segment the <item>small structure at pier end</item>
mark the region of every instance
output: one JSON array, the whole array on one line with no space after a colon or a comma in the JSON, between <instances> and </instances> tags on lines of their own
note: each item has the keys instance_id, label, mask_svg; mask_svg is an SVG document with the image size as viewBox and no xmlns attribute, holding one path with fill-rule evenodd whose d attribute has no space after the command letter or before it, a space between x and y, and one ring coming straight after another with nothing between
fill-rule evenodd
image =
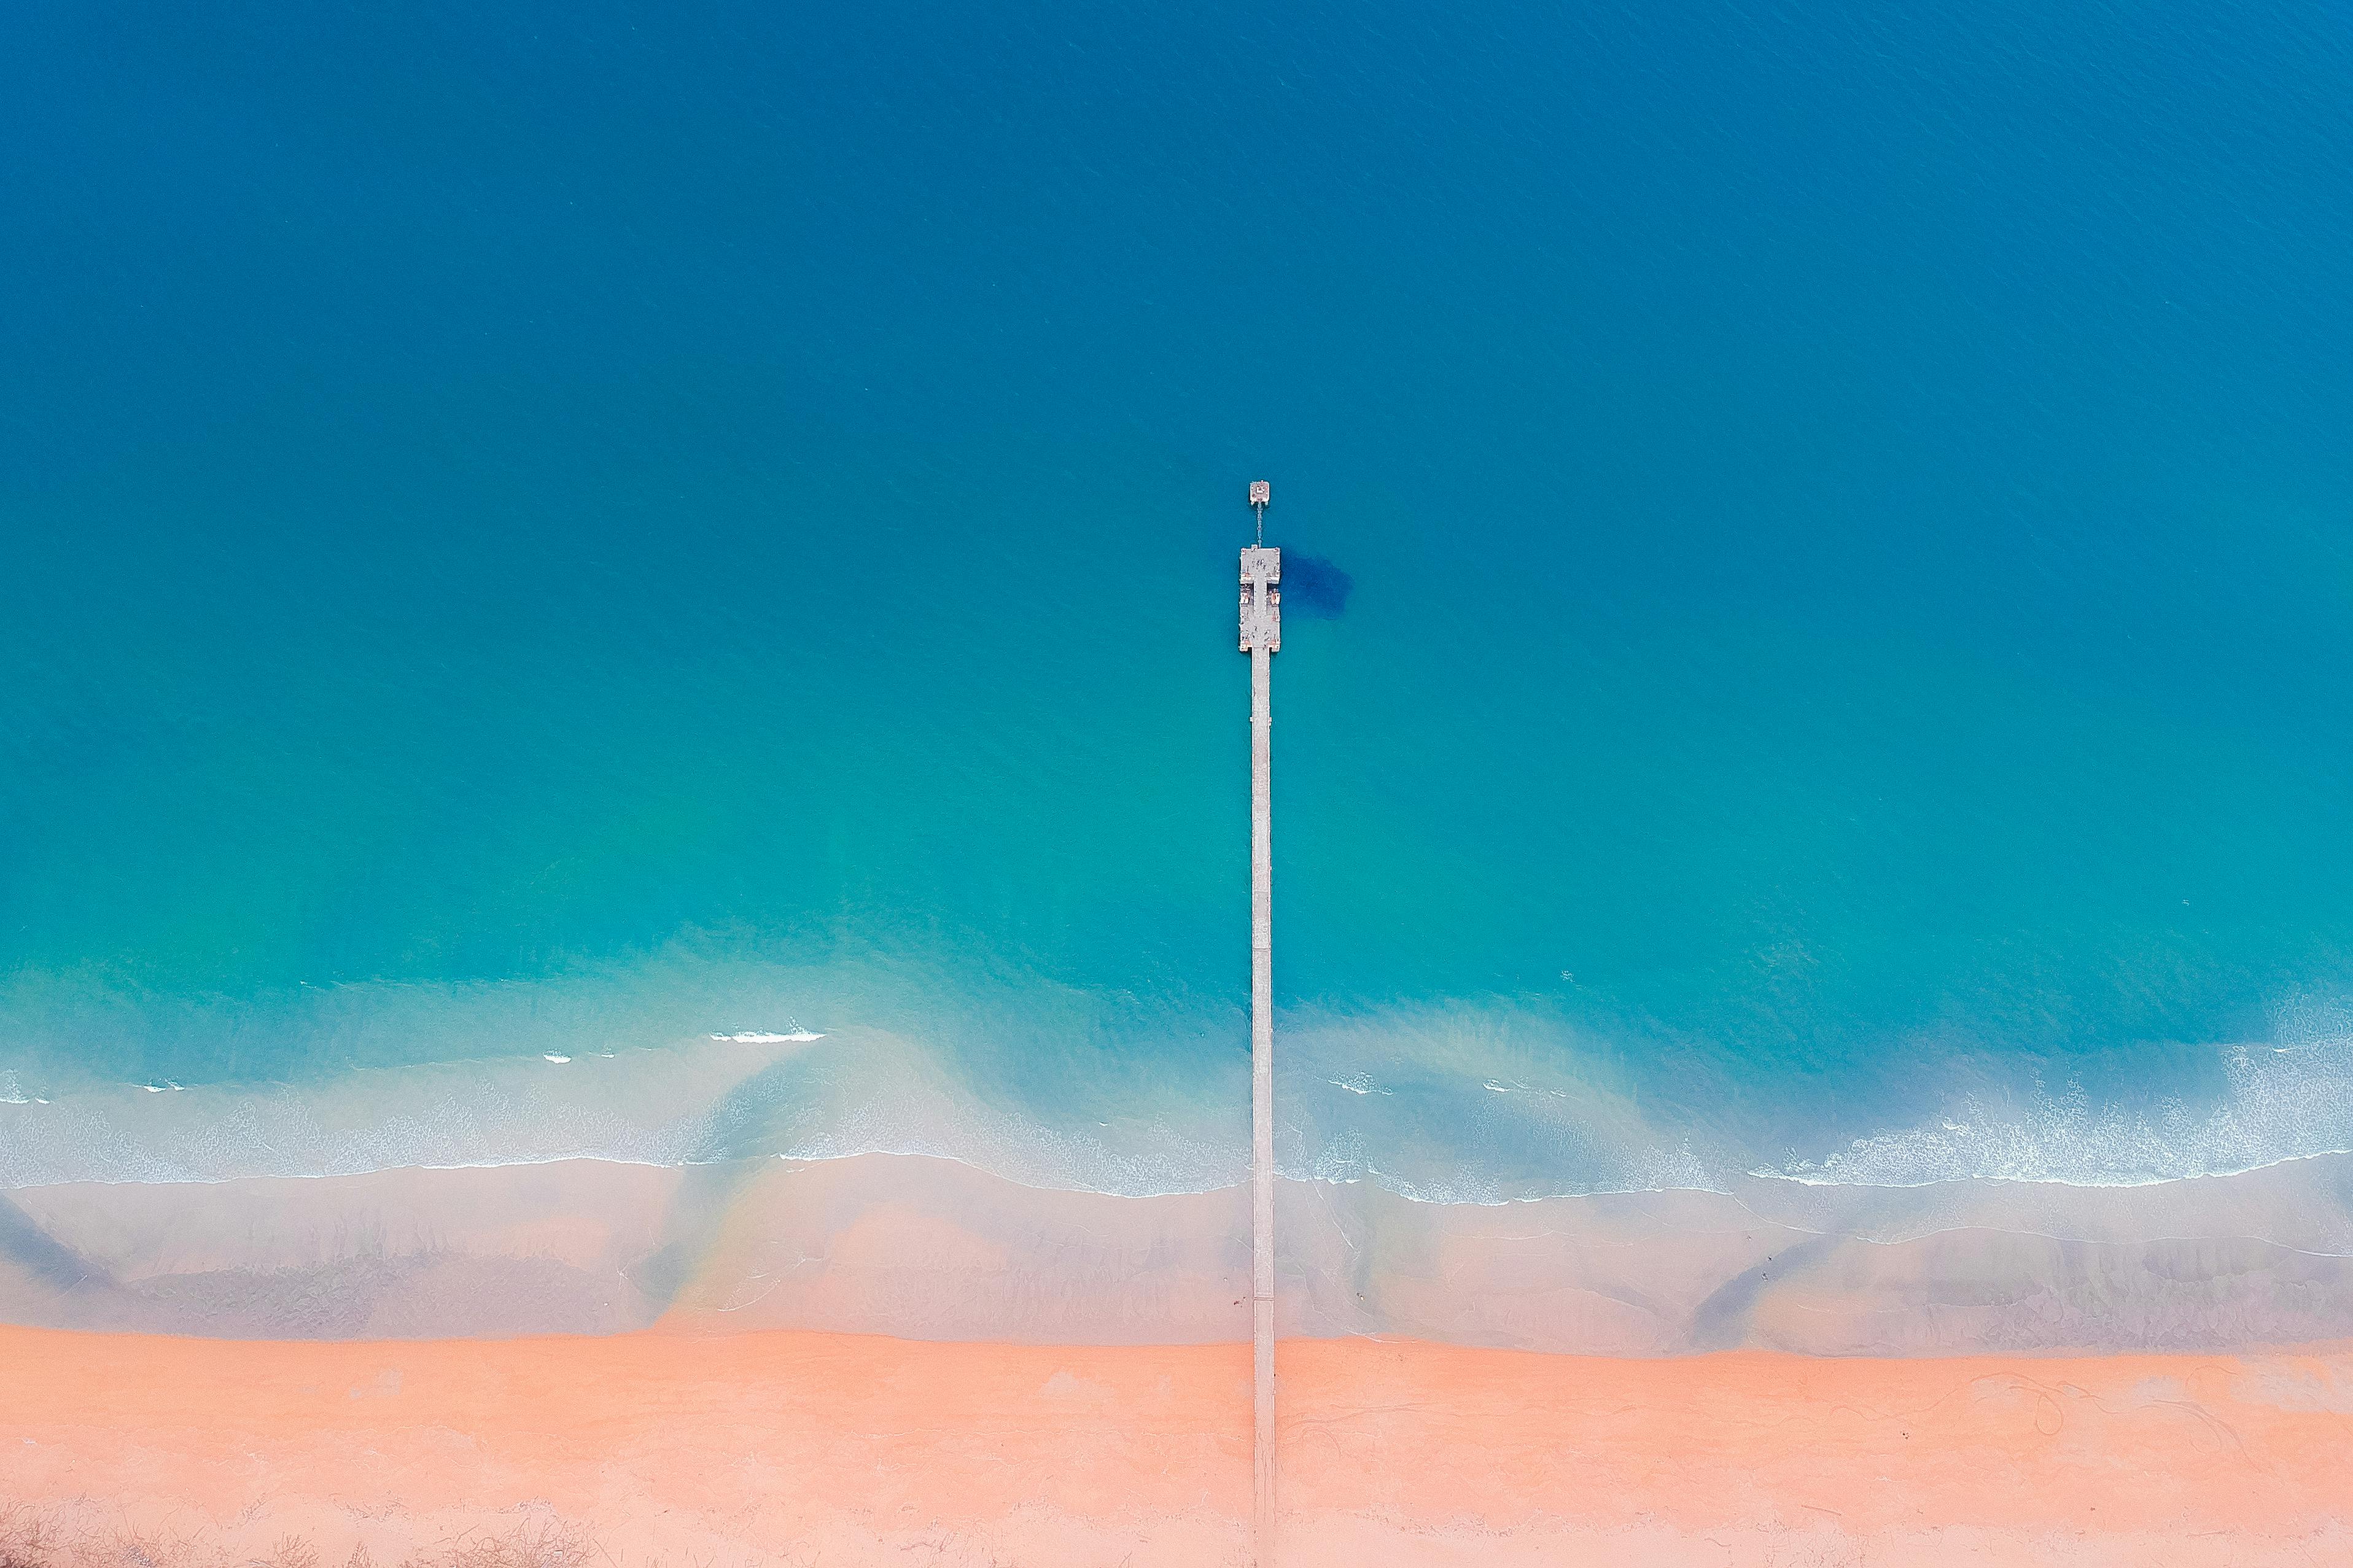
<instances>
[{"instance_id":1,"label":"small structure at pier end","mask_svg":"<svg viewBox=\"0 0 2353 1568\"><path fill-rule=\"evenodd\" d=\"M1281 651L1280 603L1281 552L1277 547L1253 546L1240 551L1240 648L1250 653L1261 639L1268 653Z\"/></svg>"}]
</instances>

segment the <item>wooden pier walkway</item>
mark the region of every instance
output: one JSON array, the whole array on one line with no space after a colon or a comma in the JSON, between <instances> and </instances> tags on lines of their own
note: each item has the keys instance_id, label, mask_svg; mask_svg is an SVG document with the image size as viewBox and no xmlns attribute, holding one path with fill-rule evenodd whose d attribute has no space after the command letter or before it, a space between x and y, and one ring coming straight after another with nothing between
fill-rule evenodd
<instances>
[{"instance_id":1,"label":"wooden pier walkway","mask_svg":"<svg viewBox=\"0 0 2353 1568\"><path fill-rule=\"evenodd\" d=\"M1271 658L1280 647L1280 551L1260 545L1240 552L1240 646L1250 657L1251 686L1252 1269L1254 1400L1253 1476L1253 1552L1260 1568L1271 1568L1275 1559L1275 1510L1273 1163L1271 967ZM1253 501L1264 493L1253 488Z\"/></svg>"}]
</instances>

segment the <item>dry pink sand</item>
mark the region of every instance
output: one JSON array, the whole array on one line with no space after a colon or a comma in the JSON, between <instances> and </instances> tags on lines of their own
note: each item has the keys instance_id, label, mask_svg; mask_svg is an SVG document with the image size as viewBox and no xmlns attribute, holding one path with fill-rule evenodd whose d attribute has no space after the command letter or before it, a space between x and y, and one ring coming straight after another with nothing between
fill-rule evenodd
<instances>
[{"instance_id":1,"label":"dry pink sand","mask_svg":"<svg viewBox=\"0 0 2353 1568\"><path fill-rule=\"evenodd\" d=\"M558 1520L588 1531L610 1562L796 1564L1200 1565L1245 1562L1249 1359L1245 1346L1060 1346L920 1342L835 1333L641 1331L608 1337L295 1343L0 1328L0 1504L51 1510L91 1526L194 1538L240 1561L299 1533L337 1563L358 1542L380 1563L462 1534ZM2056 1358L1817 1359L1768 1352L1622 1360L1343 1338L1282 1346L1282 1564L1327 1568L1397 1563L2298 1563L2353 1562L2353 1352Z\"/></svg>"}]
</instances>

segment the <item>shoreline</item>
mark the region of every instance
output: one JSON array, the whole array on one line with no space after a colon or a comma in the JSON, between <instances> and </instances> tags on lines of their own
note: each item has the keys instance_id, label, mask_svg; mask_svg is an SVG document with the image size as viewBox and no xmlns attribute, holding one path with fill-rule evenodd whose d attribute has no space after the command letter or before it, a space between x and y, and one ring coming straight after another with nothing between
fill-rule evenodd
<instances>
[{"instance_id":1,"label":"shoreline","mask_svg":"<svg viewBox=\"0 0 2353 1568\"><path fill-rule=\"evenodd\" d=\"M1382 1172L1345 1176L1282 1174L1280 1179L1303 1185L1374 1188L1400 1201L1442 1207L1493 1208L1598 1198L1660 1196L1680 1194L1728 1197L1753 1185L1844 1194L1913 1193L1962 1187L2049 1190L2066 1193L2137 1192L2236 1181L2306 1163L2353 1159L2353 1149L2327 1149L2280 1155L2242 1167L2145 1178L2085 1181L2064 1178L1972 1174L1885 1182L1827 1179L1760 1168L1734 1172L1725 1184L1686 1184L1598 1187L1487 1199L1425 1197L1407 1190ZM1119 1191L1023 1179L962 1154L927 1151L871 1149L820 1156L770 1155L699 1159L665 1159L602 1152L440 1162L403 1160L354 1171L278 1172L247 1174L160 1177L90 1177L0 1186L0 1195L58 1187L215 1187L249 1182L343 1181L411 1173L508 1170L579 1164L601 1164L680 1172L739 1163L746 1157L803 1166L844 1159L912 1159L942 1161L1026 1189L1085 1196L1144 1200L1195 1196L1225 1189L1221 1184ZM48 1103L0 1097L0 1104Z\"/></svg>"},{"instance_id":2,"label":"shoreline","mask_svg":"<svg viewBox=\"0 0 2353 1568\"><path fill-rule=\"evenodd\" d=\"M400 1023L489 1009L470 1037L529 1038L533 1049L382 1060L249 1079L68 1078L43 1084L30 1064L0 1070L0 1182L12 1188L86 1181L312 1178L402 1169L471 1169L582 1158L681 1165L763 1153L809 1160L889 1150L964 1161L1025 1184L1128 1196L1181 1195L1245 1180L1249 1163L1229 1113L1244 1080L1225 1079L1212 1105L1196 1071L1144 1083L1074 1081L1071 1102L1023 1110L984 1094L953 1028L935 1040L846 1023L821 1033L653 1034L609 1026L612 1007L635 1017L622 975L576 977L582 994L550 999L524 982L475 994L305 995L311 1024L380 1037ZM2093 1190L2237 1178L2293 1162L2353 1155L2353 1121L2316 1108L2347 1104L2353 1066L2343 1041L2219 1041L2189 1050L2189 1099L2050 1097L2039 1084L1990 1084L1968 1070L1826 1121L1794 1105L1767 1118L1648 1114L1629 1087L1537 1072L1503 1038L1542 1040L1580 1061L1569 1025L1525 998L1386 1005L1362 1015L1286 1009L1289 1067L1281 1076L1294 1180L1368 1180L1409 1201L1489 1204L1672 1189L1730 1192L1757 1182L1882 1190L1988 1181ZM742 994L737 963L688 948L647 960L648 994L665 997ZM1230 1037L1240 1016L1160 1018L1173 1064L1201 1040ZM1092 1032L1059 1005L1038 1026Z\"/></svg>"},{"instance_id":3,"label":"shoreline","mask_svg":"<svg viewBox=\"0 0 2353 1568\"><path fill-rule=\"evenodd\" d=\"M0 1329L0 1376L14 1394L0 1452L0 1501L62 1534L111 1529L182 1543L190 1564L264 1558L290 1537L311 1542L322 1562L425 1560L448 1542L553 1530L609 1555L748 1568L755 1562L1159 1565L1240 1563L1249 1496L1248 1344L1080 1346L929 1342L810 1331L698 1332L675 1327L598 1337L290 1343ZM2353 1490L2353 1344L2249 1356L1812 1358L1757 1351L1671 1358L1583 1357L1357 1338L1284 1341L1279 1351L1284 1563L1305 1568L1396 1563L1900 1562L2263 1564L2353 1548L2338 1500Z\"/></svg>"}]
</instances>

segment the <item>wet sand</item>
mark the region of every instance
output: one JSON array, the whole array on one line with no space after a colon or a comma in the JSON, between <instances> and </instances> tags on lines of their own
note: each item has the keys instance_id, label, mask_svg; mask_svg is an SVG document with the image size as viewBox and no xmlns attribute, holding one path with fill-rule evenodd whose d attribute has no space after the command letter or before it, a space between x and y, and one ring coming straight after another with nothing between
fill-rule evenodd
<instances>
[{"instance_id":1,"label":"wet sand","mask_svg":"<svg viewBox=\"0 0 2353 1568\"><path fill-rule=\"evenodd\" d=\"M1247 1346L1021 1346L779 1331L382 1342L211 1342L16 1329L0 1331L0 1500L98 1534L136 1532L240 1563L301 1536L332 1564L363 1545L377 1563L519 1528L575 1530L614 1563L1056 1564L1202 1565L1242 1561L1250 1408ZM1651 1359L1578 1357L1348 1338L1285 1342L1281 1354L1284 1563L1317 1568L1396 1563L2303 1563L2353 1555L2353 1352L2064 1358L1826 1359L1754 1352Z\"/></svg>"},{"instance_id":2,"label":"wet sand","mask_svg":"<svg viewBox=\"0 0 2353 1568\"><path fill-rule=\"evenodd\" d=\"M67 1184L0 1193L0 1323L259 1339L455 1338L629 1331L656 1323L1050 1344L1228 1343L1248 1339L1248 1206L1241 1189L1138 1198L1030 1188L948 1160L866 1154L810 1163L769 1160L680 1169L596 1162L177 1184ZM1279 1322L1287 1337L1366 1334L1573 1355L1652 1355L1758 1348L1831 1355L2224 1352L2353 1339L2353 1159L2337 1155L2221 1178L2114 1190L1975 1182L1912 1189L1824 1188L1749 1180L1730 1193L1641 1192L1482 1206L1412 1203L1368 1184L1280 1184Z\"/></svg>"}]
</instances>

